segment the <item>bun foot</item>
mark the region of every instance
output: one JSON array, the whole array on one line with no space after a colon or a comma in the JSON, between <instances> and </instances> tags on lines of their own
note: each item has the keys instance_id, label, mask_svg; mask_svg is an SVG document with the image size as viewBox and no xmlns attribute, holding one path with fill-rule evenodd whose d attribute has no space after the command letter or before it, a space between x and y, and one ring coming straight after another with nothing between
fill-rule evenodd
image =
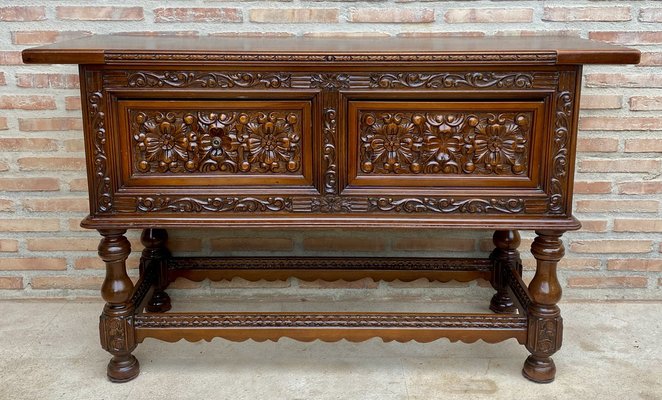
<instances>
[{"instance_id":1,"label":"bun foot","mask_svg":"<svg viewBox=\"0 0 662 400\"><path fill-rule=\"evenodd\" d=\"M114 356L109 363L107 369L107 374L110 381L117 383L127 382L135 378L139 375L139 363L135 356L130 354L126 356Z\"/></svg>"},{"instance_id":2,"label":"bun foot","mask_svg":"<svg viewBox=\"0 0 662 400\"><path fill-rule=\"evenodd\" d=\"M555 378L556 368L554 362L550 357L541 358L531 355L525 361L522 373L525 378L537 383L551 383Z\"/></svg>"},{"instance_id":3,"label":"bun foot","mask_svg":"<svg viewBox=\"0 0 662 400\"><path fill-rule=\"evenodd\" d=\"M146 308L150 312L156 312L160 313L169 311L172 308L171 304L171 300L169 296L166 292L162 291L156 291L150 300Z\"/></svg>"}]
</instances>

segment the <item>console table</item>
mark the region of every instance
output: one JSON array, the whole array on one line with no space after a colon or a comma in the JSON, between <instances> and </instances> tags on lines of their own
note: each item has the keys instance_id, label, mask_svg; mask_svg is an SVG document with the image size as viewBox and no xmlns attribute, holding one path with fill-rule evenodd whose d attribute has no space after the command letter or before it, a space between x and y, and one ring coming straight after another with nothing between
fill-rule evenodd
<instances>
[{"instance_id":1,"label":"console table","mask_svg":"<svg viewBox=\"0 0 662 400\"><path fill-rule=\"evenodd\" d=\"M23 62L79 64L91 213L81 224L102 234L99 254L106 264L106 277L100 292L106 303L100 318L101 346L113 355L107 369L110 380L122 383L138 376L139 363L131 353L148 336L167 341L225 338L231 340L277 340L284 336L300 340L365 340L376 336L386 340L429 342L441 338L471 342L481 339L492 343L514 338L530 352L522 370L525 377L536 382L551 382L556 374L552 355L561 347L562 321L557 303L562 295L555 268L563 255L562 233L581 227L571 212L577 124L582 64L603 63L623 64L639 62L639 51L575 38L409 39L405 38L327 39L295 38L244 39L93 36L23 51ZM292 276L302 279L384 279L489 280L496 291L489 306L493 313L467 314L427 313L228 313L172 313L167 287L175 279L283 279ZM197 258L172 256L166 247L167 229L192 227L241 228L373 228L375 232L398 229L492 229L495 249L488 258ZM535 276L528 286L522 282L518 230L536 230L531 250L538 263ZM131 250L125 235L127 229L143 229L139 281L134 285L126 274L125 261Z\"/></svg>"}]
</instances>

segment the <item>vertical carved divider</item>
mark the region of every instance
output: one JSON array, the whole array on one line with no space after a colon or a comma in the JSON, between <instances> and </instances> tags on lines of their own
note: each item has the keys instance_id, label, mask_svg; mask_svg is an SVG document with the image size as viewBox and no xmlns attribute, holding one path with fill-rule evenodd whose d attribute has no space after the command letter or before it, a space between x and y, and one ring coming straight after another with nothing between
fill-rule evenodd
<instances>
[{"instance_id":1,"label":"vertical carved divider","mask_svg":"<svg viewBox=\"0 0 662 400\"><path fill-rule=\"evenodd\" d=\"M106 265L106 276L102 285L101 294L106 303L100 319L100 338L102 347L114 356L107 366L107 373L110 381L123 382L135 378L139 372L139 364L137 360L131 353L136 348L135 331L133 322L134 314L134 306L131 302L130 296L133 290L133 284L127 274L125 262L131 251L130 243L124 235L127 231L124 229L98 230L103 237L99 245L98 251L99 255Z\"/></svg>"},{"instance_id":2,"label":"vertical carved divider","mask_svg":"<svg viewBox=\"0 0 662 400\"><path fill-rule=\"evenodd\" d=\"M530 380L541 383L550 382L554 380L556 368L551 355L561 348L563 326L559 308L557 304L561 297L562 290L556 274L557 264L564 255L564 248L561 238L563 231L536 231L537 236L532 244L531 251L537 262L536 274L529 285L529 292L533 300L528 309L528 331L526 347L532 353L525 362L523 369L523 375Z\"/></svg>"},{"instance_id":3,"label":"vertical carved divider","mask_svg":"<svg viewBox=\"0 0 662 400\"><path fill-rule=\"evenodd\" d=\"M490 304L490 309L497 313L514 313L517 309L507 290L508 284L508 277L511 267L514 267L521 275L522 267L518 249L521 241L518 230L496 230L493 235L493 242L496 248L490 255L493 264L491 284L497 292L492 298Z\"/></svg>"}]
</instances>

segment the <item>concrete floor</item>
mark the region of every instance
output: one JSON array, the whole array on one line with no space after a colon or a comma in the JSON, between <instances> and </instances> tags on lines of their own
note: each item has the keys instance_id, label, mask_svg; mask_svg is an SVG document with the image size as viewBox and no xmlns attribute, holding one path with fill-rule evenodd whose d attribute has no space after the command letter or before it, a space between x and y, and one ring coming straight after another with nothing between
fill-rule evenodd
<instances>
[{"instance_id":1,"label":"concrete floor","mask_svg":"<svg viewBox=\"0 0 662 400\"><path fill-rule=\"evenodd\" d=\"M428 344L408 343L384 343L378 339L356 344L343 341L335 343L304 343L283 339L277 343L233 342L216 339L210 342L168 344L149 339L134 351L141 364L141 374L136 380L123 384L112 384L105 379L105 368L109 357L98 345L97 320L103 304L89 301L0 301L0 399L303 399L380 399L595 399L662 399L662 303L575 303L561 305L565 320L564 347L555 357L558 370L556 382L542 386L529 382L520 375L520 369L527 354L525 349L512 340L495 345L451 343L441 340ZM307 311L329 307L306 302Z\"/></svg>"}]
</instances>

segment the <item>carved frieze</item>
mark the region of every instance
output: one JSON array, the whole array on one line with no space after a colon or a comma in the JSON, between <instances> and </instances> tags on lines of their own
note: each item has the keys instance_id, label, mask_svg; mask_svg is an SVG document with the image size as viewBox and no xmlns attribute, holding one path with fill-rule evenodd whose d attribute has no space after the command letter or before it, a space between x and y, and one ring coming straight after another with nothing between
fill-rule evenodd
<instances>
[{"instance_id":1,"label":"carved frieze","mask_svg":"<svg viewBox=\"0 0 662 400\"><path fill-rule=\"evenodd\" d=\"M552 165L550 183L550 187L551 195L549 205L549 212L553 214L563 214L565 211L565 195L567 188L570 163L569 158L569 142L571 134L574 103L573 105L574 93L575 75L570 72L563 72L560 77L558 90L555 96L556 101L552 150Z\"/></svg>"},{"instance_id":2,"label":"carved frieze","mask_svg":"<svg viewBox=\"0 0 662 400\"><path fill-rule=\"evenodd\" d=\"M269 197L265 198L249 197L211 197L207 198L185 197L180 198L161 196L153 197L137 197L136 211L143 212L170 212L189 213L212 212L230 212L241 213L264 212L292 211L292 199L285 197Z\"/></svg>"},{"instance_id":3,"label":"carved frieze","mask_svg":"<svg viewBox=\"0 0 662 400\"><path fill-rule=\"evenodd\" d=\"M184 110L150 111L130 110L130 126L133 148L134 171L141 174L158 173L219 173L224 174L247 173L299 173L301 169L301 110L263 112L252 110L230 110L208 111Z\"/></svg>"},{"instance_id":4,"label":"carved frieze","mask_svg":"<svg viewBox=\"0 0 662 400\"><path fill-rule=\"evenodd\" d=\"M94 174L92 186L94 187L94 192L96 199L96 211L102 213L106 213L110 212L113 206L113 192L111 182L106 149L107 144L106 123L106 100L101 89L101 72L86 71L85 76L85 85L87 89L87 118L86 120L88 136L88 141L90 141L93 149L92 154L87 155L93 159L93 170Z\"/></svg>"},{"instance_id":5,"label":"carved frieze","mask_svg":"<svg viewBox=\"0 0 662 400\"><path fill-rule=\"evenodd\" d=\"M519 72L511 73L479 72L469 72L465 73L384 73L380 74L376 73L370 75L370 88L377 88L391 89L396 88L424 88L439 89L462 88L499 89L528 89L545 82L549 78L537 76L535 73L523 73Z\"/></svg>"},{"instance_id":6,"label":"carved frieze","mask_svg":"<svg viewBox=\"0 0 662 400\"><path fill-rule=\"evenodd\" d=\"M232 73L197 71L141 71L141 72L126 73L126 82L129 87L142 88L159 88L163 87L178 88L251 88L256 87L271 88L290 87L290 83L291 75L279 73Z\"/></svg>"},{"instance_id":7,"label":"carved frieze","mask_svg":"<svg viewBox=\"0 0 662 400\"><path fill-rule=\"evenodd\" d=\"M369 204L368 211L373 212L420 213L432 212L433 213L466 213L470 214L487 213L500 213L513 214L525 211L525 204L523 199L511 198L490 198L486 199L480 198L465 199L443 198L405 198L397 199L386 197L372 197L368 199Z\"/></svg>"},{"instance_id":8,"label":"carved frieze","mask_svg":"<svg viewBox=\"0 0 662 400\"><path fill-rule=\"evenodd\" d=\"M528 170L528 157L530 144L532 116L532 112L512 113L424 112L412 112L360 111L359 116L360 164L361 174L457 174L492 175L525 175Z\"/></svg>"}]
</instances>

